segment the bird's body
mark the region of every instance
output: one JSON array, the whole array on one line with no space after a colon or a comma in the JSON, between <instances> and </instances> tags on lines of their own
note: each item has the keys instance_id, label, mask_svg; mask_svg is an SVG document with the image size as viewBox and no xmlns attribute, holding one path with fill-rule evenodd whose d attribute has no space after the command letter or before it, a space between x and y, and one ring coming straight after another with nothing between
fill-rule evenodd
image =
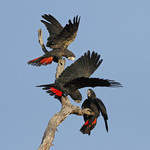
<instances>
[{"instance_id":1,"label":"bird's body","mask_svg":"<svg viewBox=\"0 0 150 150\"><path fill-rule=\"evenodd\" d=\"M78 89L86 87L94 87L99 86L104 87L102 86L109 87L116 87L121 86L120 83L116 82L112 80L103 79L95 78L89 78L100 65L102 63L102 59L100 59L100 55L94 52L90 53L90 51L89 51L86 53L77 60L72 64L65 69L57 79L56 79L54 84L41 85L38 87L45 87L42 89L47 90L47 92L51 94L49 95L54 95L57 97L65 96L70 95L72 99L78 102L79 102L82 100L82 96Z\"/></svg>"},{"instance_id":2,"label":"bird's body","mask_svg":"<svg viewBox=\"0 0 150 150\"><path fill-rule=\"evenodd\" d=\"M42 23L44 23L49 33L49 37L48 37L46 46L52 49L51 51L45 51L45 54L42 56L32 60L27 63L29 64L37 66L38 66L50 64L53 62L51 61L57 62L61 57L65 57L70 60L74 60L75 59L75 55L71 51L67 49L70 43L73 42L77 34L77 32L80 20L80 17L76 16L73 20L73 24L70 19L69 22L69 23L65 25L64 29L59 22L51 15L46 15L46 14L42 16L45 20L41 20Z\"/></svg>"},{"instance_id":3,"label":"bird's body","mask_svg":"<svg viewBox=\"0 0 150 150\"><path fill-rule=\"evenodd\" d=\"M90 108L92 112L94 112L95 115L88 115L84 114L84 117L83 115L85 123L84 124L81 128L80 130L83 134L87 134L90 135L91 130L96 126L97 120L97 119L100 115L101 114L103 116L105 124L106 129L108 132L108 125L107 123L108 117L105 105L103 103L100 99L97 98L93 90L90 89L87 91L88 99L85 100L82 105L82 109L86 108Z\"/></svg>"}]
</instances>

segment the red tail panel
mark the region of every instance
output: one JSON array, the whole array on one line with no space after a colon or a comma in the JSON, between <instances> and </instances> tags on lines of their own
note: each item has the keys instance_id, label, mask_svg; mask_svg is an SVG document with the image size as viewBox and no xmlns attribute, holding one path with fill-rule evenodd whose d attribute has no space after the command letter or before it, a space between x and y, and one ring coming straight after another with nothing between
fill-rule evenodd
<instances>
[{"instance_id":1,"label":"red tail panel","mask_svg":"<svg viewBox=\"0 0 150 150\"><path fill-rule=\"evenodd\" d=\"M95 119L92 123L92 125L96 124L97 120L96 117Z\"/></svg>"},{"instance_id":2,"label":"red tail panel","mask_svg":"<svg viewBox=\"0 0 150 150\"><path fill-rule=\"evenodd\" d=\"M54 93L56 95L60 97L62 96L62 92L54 88L55 87L50 87L50 91Z\"/></svg>"},{"instance_id":3,"label":"red tail panel","mask_svg":"<svg viewBox=\"0 0 150 150\"><path fill-rule=\"evenodd\" d=\"M53 57L48 57L46 58L42 58L44 59L40 60L40 64L44 65L51 64L53 60Z\"/></svg>"},{"instance_id":4,"label":"red tail panel","mask_svg":"<svg viewBox=\"0 0 150 150\"><path fill-rule=\"evenodd\" d=\"M88 125L89 124L89 120L87 120L84 125Z\"/></svg>"},{"instance_id":5,"label":"red tail panel","mask_svg":"<svg viewBox=\"0 0 150 150\"><path fill-rule=\"evenodd\" d=\"M36 58L28 62L28 64L35 65L36 66L47 65L52 63L53 59L53 57L41 58L43 57L40 57Z\"/></svg>"},{"instance_id":6,"label":"red tail panel","mask_svg":"<svg viewBox=\"0 0 150 150\"><path fill-rule=\"evenodd\" d=\"M96 117L92 123L92 125L90 125L89 124L89 120L86 121L84 125L91 127L91 126L95 124L96 124L97 120Z\"/></svg>"},{"instance_id":7,"label":"red tail panel","mask_svg":"<svg viewBox=\"0 0 150 150\"><path fill-rule=\"evenodd\" d=\"M41 57L37 57L39 58L36 58L28 62L30 64L34 62L35 61Z\"/></svg>"}]
</instances>

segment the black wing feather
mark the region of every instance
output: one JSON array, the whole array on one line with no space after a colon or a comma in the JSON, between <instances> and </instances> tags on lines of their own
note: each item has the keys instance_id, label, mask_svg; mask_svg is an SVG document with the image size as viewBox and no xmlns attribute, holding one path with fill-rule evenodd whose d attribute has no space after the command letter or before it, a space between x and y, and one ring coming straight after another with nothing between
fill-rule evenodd
<instances>
[{"instance_id":1,"label":"black wing feather","mask_svg":"<svg viewBox=\"0 0 150 150\"><path fill-rule=\"evenodd\" d=\"M103 79L95 78L90 78L80 77L82 78L77 78L67 83L66 83L64 87L66 86L66 87L70 85L73 85L78 89L86 87L94 87L98 86L105 87L121 87L121 84L119 82L115 82L114 80Z\"/></svg>"},{"instance_id":2,"label":"black wing feather","mask_svg":"<svg viewBox=\"0 0 150 150\"><path fill-rule=\"evenodd\" d=\"M56 27L55 28L58 32L57 31L58 34L62 31L63 27L62 26L53 16L49 14L49 15L44 14L43 16L42 14L42 18L44 18L47 22L48 20L48 24L54 26L52 27ZM48 29L49 33L53 32L50 30L49 30ZM45 24L44 22L46 21L40 20ZM46 27L47 27L47 26L46 25Z\"/></svg>"},{"instance_id":3,"label":"black wing feather","mask_svg":"<svg viewBox=\"0 0 150 150\"><path fill-rule=\"evenodd\" d=\"M44 18L46 21L43 20L40 21L43 23L44 23L50 35L49 36L47 40L48 41L46 46L50 47L51 48L52 48L51 45L53 38L55 38L58 34L59 36L60 32L64 29L63 28L59 22L51 15L50 14L48 15L44 14L46 15L42 15L42 18ZM47 21L48 21L49 22L45 22Z\"/></svg>"},{"instance_id":4,"label":"black wing feather","mask_svg":"<svg viewBox=\"0 0 150 150\"><path fill-rule=\"evenodd\" d=\"M91 55L89 50L88 52L83 55L85 56L82 56L72 64L65 69L61 74L57 80L58 82L69 83L72 81L75 82L74 80L80 80L81 77L83 80L83 77L86 78L90 77L94 72L100 65L102 63L102 59L100 59L100 55L96 54L98 53L92 52L92 53Z\"/></svg>"},{"instance_id":5,"label":"black wing feather","mask_svg":"<svg viewBox=\"0 0 150 150\"><path fill-rule=\"evenodd\" d=\"M60 33L61 34L59 34L51 41L52 47L52 48L56 48L63 47L67 48L70 43L73 42L76 36L80 20L80 17L76 16L75 18L74 16L73 22L72 24L71 20L67 21L70 23L68 24L66 24L66 25Z\"/></svg>"},{"instance_id":6,"label":"black wing feather","mask_svg":"<svg viewBox=\"0 0 150 150\"><path fill-rule=\"evenodd\" d=\"M108 124L107 123L108 117L106 108L104 104L100 99L96 98L97 99L94 99L97 104L97 106L98 106L101 113L104 119L105 123L106 130L108 131Z\"/></svg>"}]
</instances>

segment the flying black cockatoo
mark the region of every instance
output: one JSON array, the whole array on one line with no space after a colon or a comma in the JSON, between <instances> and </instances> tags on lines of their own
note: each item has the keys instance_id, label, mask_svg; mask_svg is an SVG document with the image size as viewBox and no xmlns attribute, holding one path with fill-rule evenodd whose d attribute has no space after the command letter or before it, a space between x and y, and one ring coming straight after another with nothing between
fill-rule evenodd
<instances>
[{"instance_id":1,"label":"flying black cockatoo","mask_svg":"<svg viewBox=\"0 0 150 150\"><path fill-rule=\"evenodd\" d=\"M32 60L27 63L33 65L38 66L50 64L53 62L51 61L57 62L59 61L57 60L63 56L70 60L74 60L75 59L75 55L69 50L67 48L71 42L73 42L77 34L77 32L80 20L80 17L77 16L73 18L73 24L70 19L68 22L68 24L66 24L64 28L61 25L53 16L44 14L46 15L41 16L47 21L41 20L42 23L44 23L50 35L49 36L47 40L47 42L46 46L51 48L53 50L49 51L46 50L45 54L42 56Z\"/></svg>"},{"instance_id":2,"label":"flying black cockatoo","mask_svg":"<svg viewBox=\"0 0 150 150\"><path fill-rule=\"evenodd\" d=\"M84 117L83 115L85 123L84 124L81 128L80 130L83 134L87 134L90 135L91 130L96 126L97 120L97 119L100 115L101 112L101 116L102 115L104 119L105 125L107 131L108 133L108 125L107 123L108 117L107 113L106 108L102 101L96 97L96 95L93 90L89 89L87 91L87 95L88 99L85 100L82 105L82 109L86 108L90 108L92 112L94 112L95 115L88 115L84 114Z\"/></svg>"},{"instance_id":3,"label":"flying black cockatoo","mask_svg":"<svg viewBox=\"0 0 150 150\"><path fill-rule=\"evenodd\" d=\"M102 63L102 59L100 59L100 55L99 55L93 51L91 54L89 50L87 53L86 53L77 60L72 64L65 69L55 81L55 83L53 84L49 84L37 86L40 87L44 87L43 90L47 90L47 93L50 93L50 95L55 95L55 98L61 98L61 96L65 96L70 95L72 99L76 101L76 102L80 102L82 100L82 96L78 89L86 87L94 87L98 86L103 87L118 87L122 85L118 82L113 81L115 80L102 79L96 78L89 78L100 65Z\"/></svg>"}]
</instances>

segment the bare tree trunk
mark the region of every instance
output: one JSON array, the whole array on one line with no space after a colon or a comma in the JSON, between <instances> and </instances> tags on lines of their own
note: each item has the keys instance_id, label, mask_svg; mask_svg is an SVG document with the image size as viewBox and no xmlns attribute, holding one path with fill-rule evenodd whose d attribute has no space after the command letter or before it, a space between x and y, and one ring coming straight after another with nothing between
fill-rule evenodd
<instances>
[{"instance_id":1,"label":"bare tree trunk","mask_svg":"<svg viewBox=\"0 0 150 150\"><path fill-rule=\"evenodd\" d=\"M94 115L89 108L83 109L83 110L78 107L71 104L68 98L69 97L62 97L60 103L61 101L62 106L61 110L52 117L49 122L44 134L41 144L38 149L39 150L49 150L52 145L53 145L52 143L54 139L55 135L55 131L56 131L58 126L63 122L68 115L73 114L79 115L81 116L85 114L92 115ZM64 69L65 65L65 59L59 59L56 72L56 78L58 78L61 73ZM42 33L41 29L38 30L39 34L39 42L41 46L43 51L46 52L45 49L46 49L43 43L42 37Z\"/></svg>"}]
</instances>

